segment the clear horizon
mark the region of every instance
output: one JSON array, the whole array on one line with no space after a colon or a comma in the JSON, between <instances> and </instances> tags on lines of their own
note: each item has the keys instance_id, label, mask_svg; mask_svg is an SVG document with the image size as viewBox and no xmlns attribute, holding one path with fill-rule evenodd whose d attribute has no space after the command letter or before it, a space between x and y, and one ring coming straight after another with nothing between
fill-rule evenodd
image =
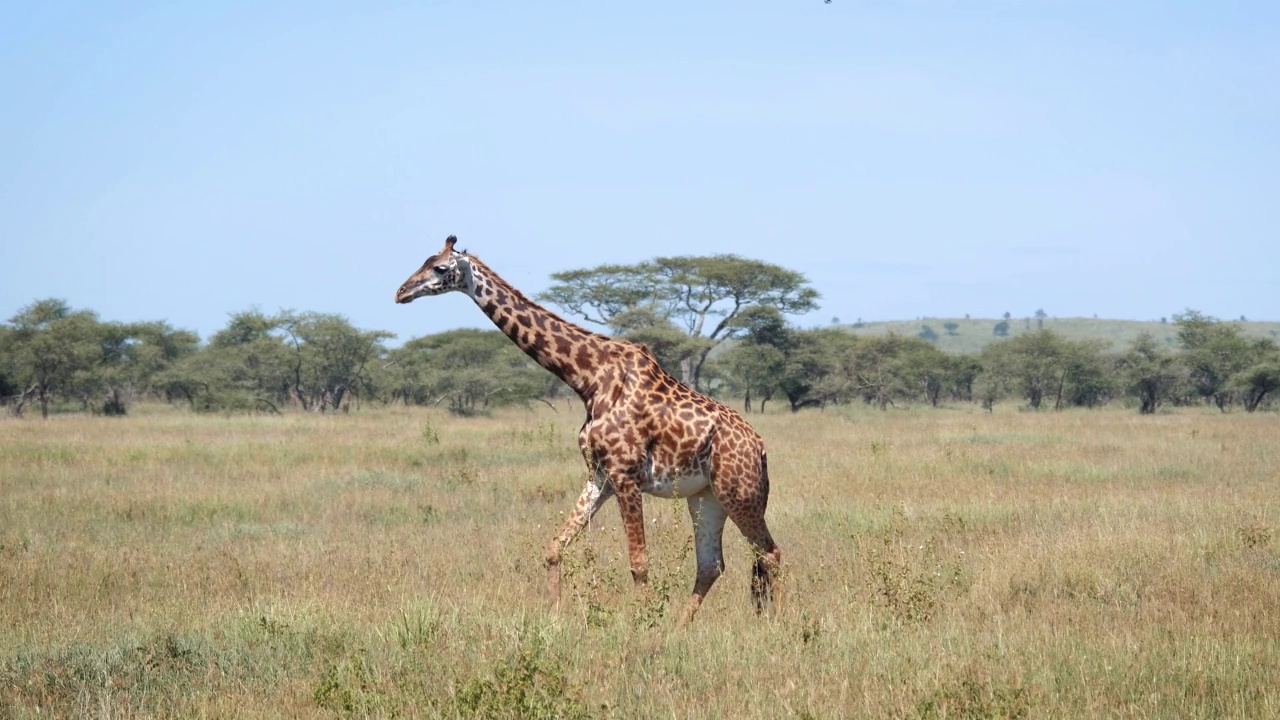
<instances>
[{"instance_id":1,"label":"clear horizon","mask_svg":"<svg viewBox=\"0 0 1280 720\"><path fill-rule=\"evenodd\" d=\"M450 234L530 296L558 270L676 255L734 253L802 271L823 296L821 311L792 319L802 326L924 318L1026 316L1041 308L1053 317L1155 320L1192 308L1223 319L1280 320L1280 144L1274 140L1280 124L1280 6L1263 3L1052 2L870 3L810 1L615 6L571 2L545 8L506 2L485 5L392 3L354 10L300 4L199 3L121 8L84 2L15 6L0 29L0 164L8 170L0 187L0 317L49 296L121 321L164 320L208 338L235 312L252 308L340 313L362 328L394 331L401 340L457 327L489 327L486 318L463 296L396 307L392 292Z\"/></svg>"}]
</instances>

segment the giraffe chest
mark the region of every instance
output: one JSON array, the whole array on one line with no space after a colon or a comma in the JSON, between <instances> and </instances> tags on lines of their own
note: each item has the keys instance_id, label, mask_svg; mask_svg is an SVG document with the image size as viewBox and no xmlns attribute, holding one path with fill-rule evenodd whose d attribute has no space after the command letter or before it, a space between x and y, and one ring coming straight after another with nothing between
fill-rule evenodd
<instances>
[{"instance_id":1,"label":"giraffe chest","mask_svg":"<svg viewBox=\"0 0 1280 720\"><path fill-rule=\"evenodd\" d=\"M704 474L699 474L676 475L650 474L640 488L642 492L658 497L670 499L691 497L709 486L709 478Z\"/></svg>"},{"instance_id":2,"label":"giraffe chest","mask_svg":"<svg viewBox=\"0 0 1280 720\"><path fill-rule=\"evenodd\" d=\"M707 488L710 482L705 464L694 458L685 458L669 457L659 452L651 452L646 456L641 492L668 499L689 497Z\"/></svg>"}]
</instances>

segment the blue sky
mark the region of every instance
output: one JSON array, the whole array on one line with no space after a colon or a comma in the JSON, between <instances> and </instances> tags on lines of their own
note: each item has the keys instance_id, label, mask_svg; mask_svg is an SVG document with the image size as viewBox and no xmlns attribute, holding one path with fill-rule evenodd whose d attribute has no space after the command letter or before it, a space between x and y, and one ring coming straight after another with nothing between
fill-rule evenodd
<instances>
[{"instance_id":1,"label":"blue sky","mask_svg":"<svg viewBox=\"0 0 1280 720\"><path fill-rule=\"evenodd\" d=\"M461 295L396 307L392 292L451 233L519 288L537 293L557 270L673 254L738 253L803 271L823 295L822 310L799 323L1012 313L1154 319L1192 307L1220 317L1280 320L1280 5L1268 2L1034 0L737 0L733 2L24 3L6 9L0 44L0 317L38 298L60 297L112 320L165 320L208 337L235 311L253 307L342 313L361 327L390 330L405 338L488 321Z\"/></svg>"}]
</instances>

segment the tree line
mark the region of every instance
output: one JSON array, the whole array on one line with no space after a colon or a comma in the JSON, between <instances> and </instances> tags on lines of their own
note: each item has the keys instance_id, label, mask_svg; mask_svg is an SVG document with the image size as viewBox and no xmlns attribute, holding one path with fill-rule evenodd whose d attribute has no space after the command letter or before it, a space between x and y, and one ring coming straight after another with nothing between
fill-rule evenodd
<instances>
[{"instance_id":1,"label":"tree line","mask_svg":"<svg viewBox=\"0 0 1280 720\"><path fill-rule=\"evenodd\" d=\"M1238 326L1191 310L1175 317L1177 343L1165 344L1146 332L1118 351L1102 340L1071 340L1045 328L988 344L980 353L946 354L925 338L904 336L858 337L836 329L798 330L773 319L754 328L725 355L728 373L749 406L754 397L761 408L777 396L793 409L859 401L883 408L906 404L977 403L990 410L999 402L1014 402L1035 410L1125 404L1147 415L1164 406L1212 405L1225 412L1237 407L1249 412L1276 407L1280 384L1280 348L1269 338L1249 339Z\"/></svg>"},{"instance_id":2,"label":"tree line","mask_svg":"<svg viewBox=\"0 0 1280 720\"><path fill-rule=\"evenodd\" d=\"M1147 415L1166 405L1210 405L1220 410L1276 408L1280 385L1280 349L1272 339L1249 339L1238 326L1191 310L1175 317L1176 343L1165 344L1146 334L1117 351L1099 341L1071 340L1045 328L993 342L977 354L946 354L925 336L861 337L837 328L804 329L786 319L816 309L819 295L799 272L732 255L660 258L632 265L607 265L558 273L539 300L568 315L607 326L614 335L647 344L667 371L706 393L740 403L747 412L762 411L775 400L795 411L859 402L882 408L914 404L975 403L988 409L1008 401L1038 410L1125 404ZM198 412L346 411L372 405L432 405L466 416L513 404L554 403L572 393L496 330L456 330L410 339L398 348L387 347L392 333L358 328L341 315L288 311L271 314L252 309L230 315L227 325L206 340L162 321L108 322L55 298L32 302L0 326L0 402L14 415L70 410L122 416L133 403L151 401L184 405Z\"/></svg>"}]
</instances>

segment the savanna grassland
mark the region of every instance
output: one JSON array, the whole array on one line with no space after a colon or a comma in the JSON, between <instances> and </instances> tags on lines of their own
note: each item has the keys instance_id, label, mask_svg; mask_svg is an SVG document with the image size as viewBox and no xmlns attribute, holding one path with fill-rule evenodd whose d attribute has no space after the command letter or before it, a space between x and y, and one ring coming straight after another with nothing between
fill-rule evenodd
<instances>
[{"instance_id":1,"label":"savanna grassland","mask_svg":"<svg viewBox=\"0 0 1280 720\"><path fill-rule=\"evenodd\" d=\"M748 547L732 527L726 529L726 571L688 631L673 630L694 576L689 522L683 502L646 499L652 582L643 592L631 587L616 504L609 503L568 554L563 612L547 613L542 551L585 480L575 442L579 410L510 411L493 418L459 419L428 409L388 409L340 416L210 417L144 405L120 420L73 415L0 424L0 717L543 717L722 718L1280 717L1280 416L1186 410L1146 417L1122 410L1054 412L841 409L750 417L770 446L771 524L784 552L785 600L774 616L761 621L750 610Z\"/></svg>"}]
</instances>

